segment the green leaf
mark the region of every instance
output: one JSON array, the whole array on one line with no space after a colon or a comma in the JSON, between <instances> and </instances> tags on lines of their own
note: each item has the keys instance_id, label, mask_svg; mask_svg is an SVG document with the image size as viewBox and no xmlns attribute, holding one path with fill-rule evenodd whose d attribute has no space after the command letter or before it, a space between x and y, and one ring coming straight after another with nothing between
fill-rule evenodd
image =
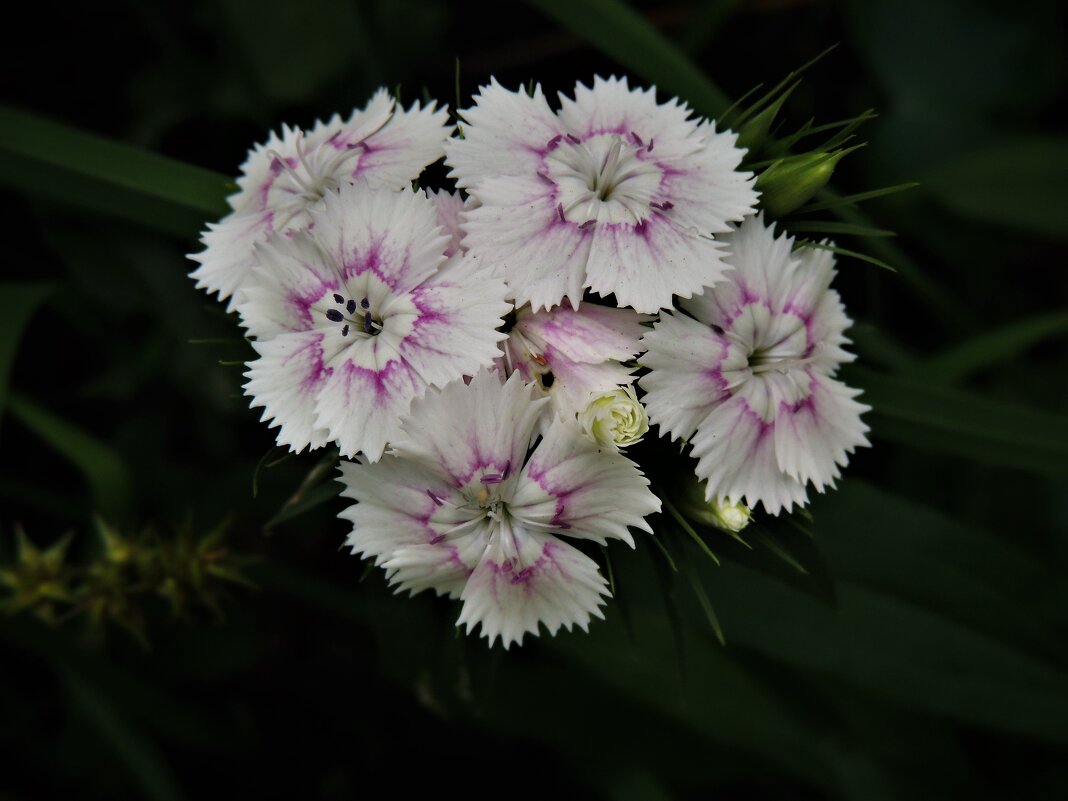
<instances>
[{"instance_id":1,"label":"green leaf","mask_svg":"<svg viewBox=\"0 0 1068 801\"><path fill-rule=\"evenodd\" d=\"M836 209L842 206L849 205L901 192L919 186L919 182L909 182L844 196L833 195L824 200L809 204L797 210L796 214L800 214L829 209Z\"/></svg>"},{"instance_id":2,"label":"green leaf","mask_svg":"<svg viewBox=\"0 0 1068 801\"><path fill-rule=\"evenodd\" d=\"M806 239L802 239L797 242L798 245L832 252L838 255L846 256L866 262L882 268L892 272L897 272L896 268L879 259L864 253L827 244Z\"/></svg>"},{"instance_id":3,"label":"green leaf","mask_svg":"<svg viewBox=\"0 0 1068 801\"><path fill-rule=\"evenodd\" d=\"M162 231L188 237L194 235L206 220L218 219L230 210L224 197L237 187L226 177L211 171L100 137L8 107L0 107L0 182L36 197L57 201L153 227Z\"/></svg>"},{"instance_id":4,"label":"green leaf","mask_svg":"<svg viewBox=\"0 0 1068 801\"><path fill-rule=\"evenodd\" d=\"M967 340L946 350L917 366L917 373L931 381L947 384L956 383L974 373L1014 358L1044 340L1068 334L1068 312L1055 312L1050 314L1033 317L1010 324Z\"/></svg>"},{"instance_id":5,"label":"green leaf","mask_svg":"<svg viewBox=\"0 0 1068 801\"><path fill-rule=\"evenodd\" d=\"M52 291L52 286L41 284L23 284L5 283L0 286L0 416L5 405L11 372L24 330L34 313Z\"/></svg>"},{"instance_id":6,"label":"green leaf","mask_svg":"<svg viewBox=\"0 0 1068 801\"><path fill-rule=\"evenodd\" d=\"M12 416L53 448L56 452L70 461L83 475L92 493L95 511L113 522L128 520L131 509L131 495L132 483L128 469L121 457L107 445L70 423L45 410L29 400L12 394L7 403Z\"/></svg>"},{"instance_id":7,"label":"green leaf","mask_svg":"<svg viewBox=\"0 0 1068 801\"><path fill-rule=\"evenodd\" d=\"M618 0L529 0L530 4L602 51L638 76L656 85L660 91L684 98L700 113L714 117L728 107L730 101L716 85L682 52L628 5Z\"/></svg>"},{"instance_id":8,"label":"green leaf","mask_svg":"<svg viewBox=\"0 0 1068 801\"><path fill-rule=\"evenodd\" d=\"M892 237L897 235L894 231L842 222L828 221L785 221L784 225L790 233L808 233L808 232L846 235L862 237Z\"/></svg>"},{"instance_id":9,"label":"green leaf","mask_svg":"<svg viewBox=\"0 0 1068 801\"><path fill-rule=\"evenodd\" d=\"M874 408L866 417L874 435L925 451L941 452L992 465L1061 477L1068 476L1068 418L1048 413L985 399L923 381L882 375L861 368L851 367L846 371L846 382L864 388L862 400Z\"/></svg>"},{"instance_id":10,"label":"green leaf","mask_svg":"<svg viewBox=\"0 0 1068 801\"><path fill-rule=\"evenodd\" d=\"M1068 239L1068 197L1063 189L1068 183L1068 137L1033 137L1017 139L968 153L924 176L925 188L954 212L967 218L1062 240Z\"/></svg>"},{"instance_id":11,"label":"green leaf","mask_svg":"<svg viewBox=\"0 0 1068 801\"><path fill-rule=\"evenodd\" d=\"M66 690L72 702L100 734L104 742L110 746L119 760L125 764L142 787L147 796L155 801L179 801L184 797L162 755L122 717L97 688L90 684L87 679L68 668L60 674Z\"/></svg>"},{"instance_id":12,"label":"green leaf","mask_svg":"<svg viewBox=\"0 0 1068 801\"><path fill-rule=\"evenodd\" d=\"M303 515L339 496L342 489L341 483L332 481L315 486L298 497L291 499L264 525L264 529L270 529Z\"/></svg>"}]
</instances>

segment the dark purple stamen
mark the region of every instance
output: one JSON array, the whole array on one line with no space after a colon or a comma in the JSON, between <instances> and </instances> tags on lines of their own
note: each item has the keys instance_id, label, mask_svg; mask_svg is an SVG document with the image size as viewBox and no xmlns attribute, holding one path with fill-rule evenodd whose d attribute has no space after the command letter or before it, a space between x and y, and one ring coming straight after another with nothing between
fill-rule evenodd
<instances>
[{"instance_id":1,"label":"dark purple stamen","mask_svg":"<svg viewBox=\"0 0 1068 801\"><path fill-rule=\"evenodd\" d=\"M485 474L480 479L481 483L485 485L492 484L500 484L505 478L500 474Z\"/></svg>"},{"instance_id":2,"label":"dark purple stamen","mask_svg":"<svg viewBox=\"0 0 1068 801\"><path fill-rule=\"evenodd\" d=\"M533 574L533 570L530 566L522 570L511 578L511 584L518 584L524 582Z\"/></svg>"},{"instance_id":3,"label":"dark purple stamen","mask_svg":"<svg viewBox=\"0 0 1068 801\"><path fill-rule=\"evenodd\" d=\"M590 219L579 225L578 227L580 230L584 230L596 224L596 219Z\"/></svg>"},{"instance_id":4,"label":"dark purple stamen","mask_svg":"<svg viewBox=\"0 0 1068 801\"><path fill-rule=\"evenodd\" d=\"M332 295L334 300L337 304L342 304L344 303L344 299L342 295L336 293Z\"/></svg>"},{"instance_id":5,"label":"dark purple stamen","mask_svg":"<svg viewBox=\"0 0 1068 801\"><path fill-rule=\"evenodd\" d=\"M440 506L442 505L442 499L431 490L427 488L426 493L430 499L434 502L435 505Z\"/></svg>"},{"instance_id":6,"label":"dark purple stamen","mask_svg":"<svg viewBox=\"0 0 1068 801\"><path fill-rule=\"evenodd\" d=\"M562 204L558 204L557 209L558 215L561 222L566 222L566 218L564 212Z\"/></svg>"},{"instance_id":7,"label":"dark purple stamen","mask_svg":"<svg viewBox=\"0 0 1068 801\"><path fill-rule=\"evenodd\" d=\"M575 144L581 144L581 140L577 137L572 134L568 133L567 136L568 140Z\"/></svg>"},{"instance_id":8,"label":"dark purple stamen","mask_svg":"<svg viewBox=\"0 0 1068 801\"><path fill-rule=\"evenodd\" d=\"M331 309L326 312L326 316L330 321L337 322L342 322L344 318L342 312L336 309Z\"/></svg>"},{"instance_id":9,"label":"dark purple stamen","mask_svg":"<svg viewBox=\"0 0 1068 801\"><path fill-rule=\"evenodd\" d=\"M346 308L349 314L354 314L356 310L356 301L351 299L347 301Z\"/></svg>"},{"instance_id":10,"label":"dark purple stamen","mask_svg":"<svg viewBox=\"0 0 1068 801\"><path fill-rule=\"evenodd\" d=\"M655 139L651 138L649 143L647 147L647 152L652 152L654 147Z\"/></svg>"},{"instance_id":11,"label":"dark purple stamen","mask_svg":"<svg viewBox=\"0 0 1068 801\"><path fill-rule=\"evenodd\" d=\"M645 146L641 137L637 133L632 131L630 134L632 138L634 143L639 147Z\"/></svg>"},{"instance_id":12,"label":"dark purple stamen","mask_svg":"<svg viewBox=\"0 0 1068 801\"><path fill-rule=\"evenodd\" d=\"M347 335L349 331L349 326L347 323L343 328L341 332L342 336L347 336Z\"/></svg>"},{"instance_id":13,"label":"dark purple stamen","mask_svg":"<svg viewBox=\"0 0 1068 801\"><path fill-rule=\"evenodd\" d=\"M358 142L356 143L350 143L346 145L346 150L350 150L354 149L358 147L363 143Z\"/></svg>"},{"instance_id":14,"label":"dark purple stamen","mask_svg":"<svg viewBox=\"0 0 1068 801\"><path fill-rule=\"evenodd\" d=\"M562 135L558 134L551 138L547 144L546 149L550 150L556 147L562 139Z\"/></svg>"},{"instance_id":15,"label":"dark purple stamen","mask_svg":"<svg viewBox=\"0 0 1068 801\"><path fill-rule=\"evenodd\" d=\"M662 211L667 211L673 208L674 204L669 201L665 201L661 203L654 202L650 204L652 207Z\"/></svg>"},{"instance_id":16,"label":"dark purple stamen","mask_svg":"<svg viewBox=\"0 0 1068 801\"><path fill-rule=\"evenodd\" d=\"M365 309L369 308L370 304L368 299L364 297L361 301L361 306Z\"/></svg>"},{"instance_id":17,"label":"dark purple stamen","mask_svg":"<svg viewBox=\"0 0 1068 801\"><path fill-rule=\"evenodd\" d=\"M372 329L372 316L369 311L364 314L364 328L366 333L371 333Z\"/></svg>"},{"instance_id":18,"label":"dark purple stamen","mask_svg":"<svg viewBox=\"0 0 1068 801\"><path fill-rule=\"evenodd\" d=\"M503 477L507 477L510 473L511 467L511 462L509 459L505 464L502 474Z\"/></svg>"},{"instance_id":19,"label":"dark purple stamen","mask_svg":"<svg viewBox=\"0 0 1068 801\"><path fill-rule=\"evenodd\" d=\"M710 326L714 333L718 335L724 335L724 329L717 325L713 324Z\"/></svg>"}]
</instances>

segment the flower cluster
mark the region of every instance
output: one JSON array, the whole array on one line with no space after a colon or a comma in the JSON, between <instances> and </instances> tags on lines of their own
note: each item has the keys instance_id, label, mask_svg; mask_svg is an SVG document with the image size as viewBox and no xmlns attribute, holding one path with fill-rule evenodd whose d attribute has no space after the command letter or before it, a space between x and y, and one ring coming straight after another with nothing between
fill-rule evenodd
<instances>
[{"instance_id":1,"label":"flower cluster","mask_svg":"<svg viewBox=\"0 0 1068 801\"><path fill-rule=\"evenodd\" d=\"M658 104L654 91L630 89L625 79L596 79L553 108L540 89L513 92L492 81L463 112L456 136L435 104L403 110L382 90L361 111L302 130L286 128L249 154L229 216L207 231L193 278L236 310L259 356L248 365L246 392L277 432L277 442L296 451L335 443L339 449L351 551L379 564L398 591L433 591L462 601L460 623L507 647L540 629L585 628L606 601L608 585L581 542L633 541L630 527L652 532L646 520L661 504L628 452L655 423L661 434L689 441L710 508L731 510L728 525L740 528L758 504L773 515L805 503L808 484L823 492L866 436L856 392L836 380L849 320L832 288L833 256L826 250L799 247L765 223L735 135L697 117L678 99ZM413 189L425 166L443 157L458 191Z\"/></svg>"}]
</instances>

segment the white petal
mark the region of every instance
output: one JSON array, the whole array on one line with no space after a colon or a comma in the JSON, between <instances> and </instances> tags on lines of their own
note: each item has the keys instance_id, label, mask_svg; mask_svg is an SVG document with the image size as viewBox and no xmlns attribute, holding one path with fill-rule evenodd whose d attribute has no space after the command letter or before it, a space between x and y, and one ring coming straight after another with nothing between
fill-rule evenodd
<instances>
[{"instance_id":1,"label":"white petal","mask_svg":"<svg viewBox=\"0 0 1068 801\"><path fill-rule=\"evenodd\" d=\"M358 167L350 177L364 179L372 187L400 189L419 176L423 169L443 156L445 143L451 132L446 108L437 109L434 101L424 108L417 102L406 110L398 106L388 124L365 140Z\"/></svg>"},{"instance_id":2,"label":"white petal","mask_svg":"<svg viewBox=\"0 0 1068 801\"><path fill-rule=\"evenodd\" d=\"M845 466L848 462L848 456L856 447L869 445L865 434L870 428L860 420L860 415L871 408L853 400L860 392L846 386L839 381L812 373L808 397L795 403L780 402L774 430L775 445L778 468L803 484L811 481L820 491L840 475L836 466Z\"/></svg>"},{"instance_id":3,"label":"white petal","mask_svg":"<svg viewBox=\"0 0 1068 801\"><path fill-rule=\"evenodd\" d=\"M464 138L450 140L446 145L447 163L451 170L448 177L455 178L459 187L473 189L490 177L534 174L547 144L553 137L566 132L548 105L540 85L535 85L533 97L524 91L512 92L502 87L495 79L491 79L491 85L482 87L475 99L475 105L460 112L466 124L461 126Z\"/></svg>"},{"instance_id":4,"label":"white petal","mask_svg":"<svg viewBox=\"0 0 1068 801\"><path fill-rule=\"evenodd\" d=\"M412 327L400 344L399 349L402 357L420 376L425 383L442 386L463 376L476 374L481 368L490 366L499 354L498 345L507 335L497 330L512 307L504 299L507 290L502 280L496 277L490 269L477 260L456 256L433 277L411 292L410 298L418 312Z\"/></svg>"},{"instance_id":5,"label":"white petal","mask_svg":"<svg viewBox=\"0 0 1068 801\"><path fill-rule=\"evenodd\" d=\"M559 416L573 419L578 412L585 408L590 395L614 389L619 386L633 382L632 368L625 367L618 362L609 360L593 364L572 361L558 354L549 347L544 354L555 380L549 394L553 401L553 406Z\"/></svg>"},{"instance_id":6,"label":"white petal","mask_svg":"<svg viewBox=\"0 0 1068 801\"><path fill-rule=\"evenodd\" d=\"M256 243L266 240L274 230L275 211L259 211L246 214L231 213L217 224L209 224L201 239L206 249L188 257L201 265L189 275L196 280L197 289L203 289L209 293L217 293L220 300L230 299L227 310L232 312L243 298L241 291L247 283L255 262L254 248Z\"/></svg>"},{"instance_id":7,"label":"white petal","mask_svg":"<svg viewBox=\"0 0 1068 801\"><path fill-rule=\"evenodd\" d=\"M250 379L244 386L245 394L253 397L252 408L264 406L262 420L271 420L271 427L279 427L277 442L299 452L305 447L318 448L329 442L328 432L316 423L315 406L316 396L330 376L331 370L325 363L333 356L330 339L325 337L322 332L308 331L282 334L267 341L252 343L260 357L251 362L245 375Z\"/></svg>"},{"instance_id":8,"label":"white petal","mask_svg":"<svg viewBox=\"0 0 1068 801\"><path fill-rule=\"evenodd\" d=\"M511 514L523 524L542 526L569 536L590 539L603 544L610 538L620 539L633 546L633 539L627 527L651 531L643 517L660 510L660 501L648 488L649 482L631 460L619 453L601 449L595 443L583 436L580 425L574 419L554 421L525 466L510 503Z\"/></svg>"},{"instance_id":9,"label":"white petal","mask_svg":"<svg viewBox=\"0 0 1068 801\"><path fill-rule=\"evenodd\" d=\"M607 583L592 560L573 547L549 535L525 531L512 536L507 533L500 534L486 551L462 592L463 607L458 622L470 632L481 623L481 633L492 645L499 636L506 650L513 642L521 644L525 633L536 634L541 623L552 636L562 627L570 630L574 624L586 631L591 616L604 617L599 608L604 602L602 596L608 595Z\"/></svg>"},{"instance_id":10,"label":"white petal","mask_svg":"<svg viewBox=\"0 0 1068 801\"><path fill-rule=\"evenodd\" d=\"M578 310L562 306L543 312L519 314L516 325L526 336L536 337L566 359L577 362L596 363L606 360L624 361L633 358L641 351L640 339L646 330L642 323L651 321L653 317L637 314L632 309L612 308L588 302Z\"/></svg>"},{"instance_id":11,"label":"white petal","mask_svg":"<svg viewBox=\"0 0 1068 801\"><path fill-rule=\"evenodd\" d=\"M255 255L256 262L251 280L246 282L243 300L237 307L249 335L265 340L284 332L307 330L313 327L312 307L326 296L337 292L341 284L340 272L332 257L320 248L315 238L303 230L272 235L265 243L256 246Z\"/></svg>"},{"instance_id":12,"label":"white petal","mask_svg":"<svg viewBox=\"0 0 1068 801\"><path fill-rule=\"evenodd\" d=\"M464 249L462 243L465 232L463 231L461 213L466 209L477 207L477 201L470 197L465 201L458 192L451 192L444 190L435 191L426 189L427 198L433 202L436 210L438 223L450 237L450 242L446 250L446 256L451 257L462 253Z\"/></svg>"},{"instance_id":13,"label":"white petal","mask_svg":"<svg viewBox=\"0 0 1068 801\"><path fill-rule=\"evenodd\" d=\"M656 150L667 149L675 140L686 139L694 135L695 125L689 122L692 112L676 99L657 105L655 87L644 90L630 89L626 78L611 77L606 79L596 76L591 87L577 83L574 101L563 94L559 96L561 105L560 118L571 132L582 137L608 132L624 135L636 132L647 142L654 140Z\"/></svg>"},{"instance_id":14,"label":"white petal","mask_svg":"<svg viewBox=\"0 0 1068 801\"><path fill-rule=\"evenodd\" d=\"M330 372L318 389L315 406L316 426L328 430L330 439L336 442L342 455L350 457L361 451L373 462L380 458L386 445L400 433L400 418L406 414L413 399L425 392L425 384L413 369L400 358L395 343L385 331L374 338L349 345L344 352L329 364Z\"/></svg>"},{"instance_id":15,"label":"white petal","mask_svg":"<svg viewBox=\"0 0 1068 801\"><path fill-rule=\"evenodd\" d=\"M690 437L712 409L728 397L734 371L746 367L744 355L740 358L727 339L706 326L684 315L664 312L652 331L646 334L643 341L648 350L638 362L651 370L638 381L646 393L643 399L652 422L660 427L661 435L668 434L674 439Z\"/></svg>"},{"instance_id":16,"label":"white petal","mask_svg":"<svg viewBox=\"0 0 1068 801\"><path fill-rule=\"evenodd\" d=\"M536 310L557 305L566 297L575 309L581 301L591 238L588 231L582 231L575 224L561 220L551 195L528 179L490 178L483 186L487 191L481 195L483 206L464 213L464 225L467 235L464 242L470 254L500 270L517 305L528 303ZM509 205L487 204L486 197L509 198Z\"/></svg>"},{"instance_id":17,"label":"white petal","mask_svg":"<svg viewBox=\"0 0 1068 801\"><path fill-rule=\"evenodd\" d=\"M546 401L533 401L530 387L515 375L503 383L495 372L484 370L473 378L469 384L455 382L440 390L430 390L425 397L414 402L403 426L404 436L393 442L393 452L446 476L453 485L459 487L467 484L478 470L491 465L501 472L507 465L514 477L526 456L534 427Z\"/></svg>"},{"instance_id":18,"label":"white petal","mask_svg":"<svg viewBox=\"0 0 1068 801\"><path fill-rule=\"evenodd\" d=\"M771 515L778 515L782 509L791 510L794 504L804 505L807 500L804 485L779 470L776 458L773 424L767 422L749 406L744 396L736 395L710 411L691 440L694 456L699 459L695 471L698 477L707 481L706 498L710 500L736 502L743 499L751 509L759 502Z\"/></svg>"},{"instance_id":19,"label":"white petal","mask_svg":"<svg viewBox=\"0 0 1068 801\"><path fill-rule=\"evenodd\" d=\"M656 215L647 220L640 226L628 224L598 224L591 229L594 234L586 269L586 286L601 296L614 294L618 305L631 307L640 312L654 313L673 304L673 295L688 298L720 280L727 268L723 261L724 249L722 243L676 225L663 215Z\"/></svg>"},{"instance_id":20,"label":"white petal","mask_svg":"<svg viewBox=\"0 0 1068 801\"><path fill-rule=\"evenodd\" d=\"M370 272L396 293L409 291L435 273L445 259L444 252L449 240L443 229L438 225L434 204L424 195L410 190L370 190L361 185L348 185L325 197L322 206L311 212L315 238L321 248L331 255L347 280Z\"/></svg>"},{"instance_id":21,"label":"white petal","mask_svg":"<svg viewBox=\"0 0 1068 801\"><path fill-rule=\"evenodd\" d=\"M354 524L346 542L355 555L374 558L375 564L386 568L388 579L402 591L416 593L428 588L454 598L458 596L485 549L485 530L475 530L460 538L447 539L441 536L441 531L457 521L448 516L455 511L434 498L448 497L451 489L441 478L410 462L388 456L372 466L364 462L342 462L340 481L345 485L342 495L357 502L338 515Z\"/></svg>"}]
</instances>

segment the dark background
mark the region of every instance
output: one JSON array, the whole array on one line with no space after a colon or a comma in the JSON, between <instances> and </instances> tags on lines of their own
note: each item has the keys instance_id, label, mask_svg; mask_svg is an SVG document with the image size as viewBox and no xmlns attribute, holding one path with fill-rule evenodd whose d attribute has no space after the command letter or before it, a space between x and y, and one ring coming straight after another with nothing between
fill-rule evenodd
<instances>
[{"instance_id":1,"label":"dark background","mask_svg":"<svg viewBox=\"0 0 1068 801\"><path fill-rule=\"evenodd\" d=\"M29 609L0 620L0 799L274 797L341 799L372 791L532 797L566 792L613 800L723 796L730 799L1063 798L1068 794L1068 625L1065 460L1068 142L1063 4L908 0L767 2L639 3L633 7L731 98L777 81L832 43L840 46L813 67L783 108L787 127L851 117L870 107L881 115L859 132L870 145L841 162L832 185L843 194L915 180L921 187L862 206L873 222L900 234L883 258L899 272L840 258L837 285L853 317L875 446L856 455L837 491L813 498L811 536L785 525L755 531L751 552L707 532L721 568L661 521L682 570L675 572L645 537L634 552L611 550L618 595L590 632L535 639L507 653L454 630L457 607L444 599L393 597L380 576L338 549L346 532L336 498L265 529L321 457L298 456L252 476L274 438L239 393L246 346L233 322L187 278L202 214L132 224L86 187L0 152L4 191L3 293L15 283L47 284L49 294L11 348L10 408L0 421L0 547L11 564L18 522L42 548L73 530L69 563L84 566L100 555L91 516L99 512L126 532L152 525L165 539L182 520L203 533L230 516L229 548L257 587L226 586L218 614L195 602L180 621L152 591L136 602L146 646L115 624L90 644L82 616L45 626ZM5 32L4 104L232 177L252 144L283 122L302 125L364 103L379 84L454 105L457 57L463 102L492 75L511 88L534 77L551 93L597 74L626 73L639 85L655 53L608 56L533 4L245 0L34 5ZM727 642L720 646L700 604L706 592ZM594 23L613 4L576 2ZM870 253L872 240L842 238L843 247Z\"/></svg>"}]
</instances>

